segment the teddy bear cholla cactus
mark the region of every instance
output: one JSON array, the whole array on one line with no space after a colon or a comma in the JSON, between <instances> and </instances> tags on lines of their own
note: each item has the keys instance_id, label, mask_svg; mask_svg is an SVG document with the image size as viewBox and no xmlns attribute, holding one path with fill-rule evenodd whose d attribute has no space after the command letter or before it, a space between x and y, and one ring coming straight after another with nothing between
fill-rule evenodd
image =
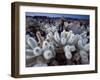
<instances>
[{"instance_id":1,"label":"teddy bear cholla cactus","mask_svg":"<svg viewBox=\"0 0 100 80\"><path fill-rule=\"evenodd\" d=\"M64 53L67 60L71 60L73 56L72 52L76 51L78 48L78 51L80 55L79 55L81 58L81 62L82 64L86 64L89 63L88 56L89 56L88 51L89 53L89 43L87 43L87 42L83 44L84 40L85 39L81 36L85 36L83 34L81 35L76 34L76 36L71 30L67 32L64 30L63 29L63 33L62 31L60 36L58 32L57 31L57 30L50 31L53 29L49 29L51 30L47 32L49 32L47 35L45 40L43 40L42 36L39 34L37 34L38 39L39 37L39 41L41 44L41 46L39 47L37 42L35 41L36 40L29 37L29 39L25 39L29 41L28 44L31 48L31 51L30 49L26 49L26 53L31 54L32 56L32 53L34 57L37 57L37 60L39 56L42 56L43 61L41 62L40 60L41 64L39 63L36 64L36 66L41 66L39 65L44 66L42 65L43 63L45 67L46 66L48 61L56 56L55 48L61 46L63 46ZM77 57L75 57L77 60L78 55Z\"/></svg>"},{"instance_id":2,"label":"teddy bear cholla cactus","mask_svg":"<svg viewBox=\"0 0 100 80\"><path fill-rule=\"evenodd\" d=\"M88 56L90 56L85 54L86 52L88 55L89 50L89 43L85 42L87 41L84 42L84 40L88 39L86 38L87 39L84 38L80 35L76 34L76 35L71 31L68 32L64 31L62 32L61 33L61 43L64 47L65 45L64 49L65 55L67 59L71 59L72 57L72 53L70 53L76 50L75 45L77 47L79 54L80 52L81 62L82 64L86 64L89 63ZM59 39L59 37L57 37L59 42L60 42ZM86 35L85 33L83 36ZM57 34L56 36L58 36ZM57 39L56 40L57 42ZM73 46L72 47L72 45L73 45ZM84 55L85 55L85 56L84 57ZM86 58L86 59L85 60L85 58Z\"/></svg>"},{"instance_id":3,"label":"teddy bear cholla cactus","mask_svg":"<svg viewBox=\"0 0 100 80\"><path fill-rule=\"evenodd\" d=\"M36 62L36 61L33 61L33 64L35 64L34 66L46 66L47 65L47 63L50 59L54 57L55 54L53 45L47 41L43 41L43 43L41 43L42 44L42 47L41 46L38 46L38 43L35 40L34 38L30 37L29 35L28 38L26 40L28 46L29 46L29 49L26 48L26 56L29 56L25 58L30 58L30 57L36 58L38 61ZM41 59L38 59L41 56ZM39 42L41 42L40 40ZM37 35L38 36L38 35ZM39 37L40 37L40 36ZM40 38L41 39L41 38ZM39 60L40 60L40 61ZM39 63L38 63L39 62Z\"/></svg>"},{"instance_id":4,"label":"teddy bear cholla cactus","mask_svg":"<svg viewBox=\"0 0 100 80\"><path fill-rule=\"evenodd\" d=\"M79 53L80 53L81 58L81 62L84 64L88 64L89 62L89 47L90 49L89 45L90 47L89 43L84 43L83 44L84 40L83 38L80 38L78 42L78 47L80 51Z\"/></svg>"}]
</instances>

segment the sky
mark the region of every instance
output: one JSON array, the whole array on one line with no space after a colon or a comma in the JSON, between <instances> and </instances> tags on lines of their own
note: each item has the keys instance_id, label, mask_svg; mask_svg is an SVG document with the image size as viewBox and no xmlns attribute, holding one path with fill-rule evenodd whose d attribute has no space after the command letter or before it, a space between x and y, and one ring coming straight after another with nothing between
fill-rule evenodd
<instances>
[{"instance_id":1,"label":"sky","mask_svg":"<svg viewBox=\"0 0 100 80\"><path fill-rule=\"evenodd\" d=\"M26 16L42 16L55 17L67 17L79 19L85 19L89 20L89 15L78 15L74 14L76 15L72 14L64 14L52 13L43 13L31 12L26 12Z\"/></svg>"}]
</instances>

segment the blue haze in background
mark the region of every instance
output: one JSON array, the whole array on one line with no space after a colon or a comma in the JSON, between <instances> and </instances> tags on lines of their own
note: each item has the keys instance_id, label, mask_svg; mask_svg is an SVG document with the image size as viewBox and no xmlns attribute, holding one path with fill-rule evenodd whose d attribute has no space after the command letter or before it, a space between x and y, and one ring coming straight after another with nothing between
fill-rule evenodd
<instances>
[{"instance_id":1,"label":"blue haze in background","mask_svg":"<svg viewBox=\"0 0 100 80\"><path fill-rule=\"evenodd\" d=\"M82 15L78 14L80 15L76 14L64 14L52 13L44 13L32 12L26 12L26 16L42 16L55 17L67 17L65 18L69 17L68 18L81 19L89 20L89 15Z\"/></svg>"}]
</instances>

